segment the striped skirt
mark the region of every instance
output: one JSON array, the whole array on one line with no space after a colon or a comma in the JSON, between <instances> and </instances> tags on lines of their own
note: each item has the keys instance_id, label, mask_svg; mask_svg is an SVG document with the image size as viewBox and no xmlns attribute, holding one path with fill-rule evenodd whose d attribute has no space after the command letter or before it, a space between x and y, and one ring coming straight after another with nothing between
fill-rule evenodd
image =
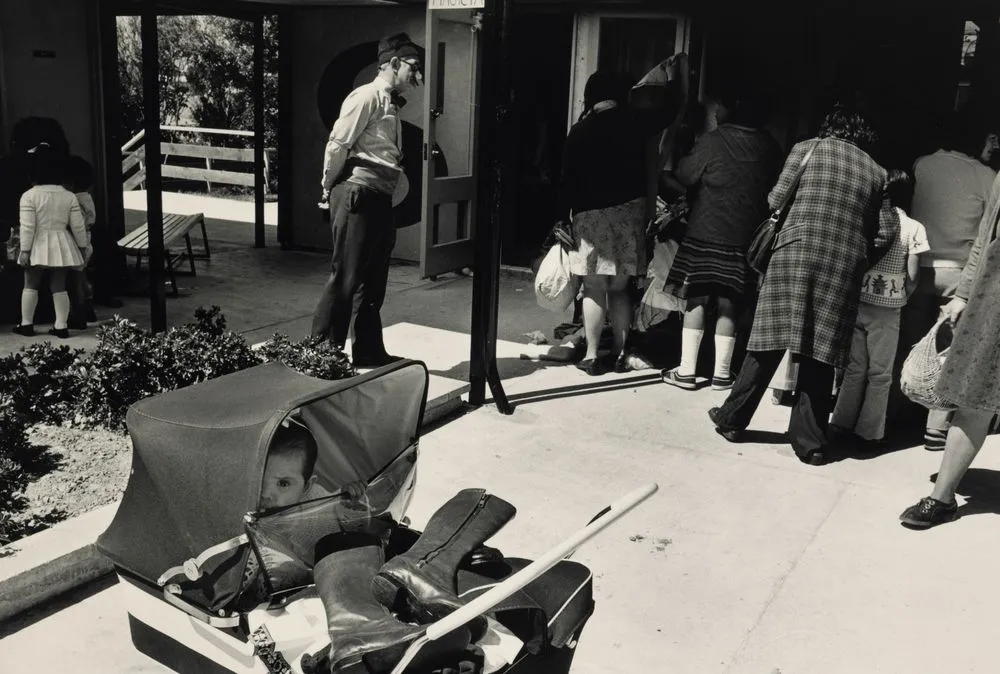
<instances>
[{"instance_id":1,"label":"striped skirt","mask_svg":"<svg viewBox=\"0 0 1000 674\"><path fill-rule=\"evenodd\" d=\"M721 296L736 300L742 298L747 292L753 279L753 273L745 260L745 248L728 245L711 243L688 236L683 239L669 272L663 291L684 299L712 296Z\"/></svg>"}]
</instances>

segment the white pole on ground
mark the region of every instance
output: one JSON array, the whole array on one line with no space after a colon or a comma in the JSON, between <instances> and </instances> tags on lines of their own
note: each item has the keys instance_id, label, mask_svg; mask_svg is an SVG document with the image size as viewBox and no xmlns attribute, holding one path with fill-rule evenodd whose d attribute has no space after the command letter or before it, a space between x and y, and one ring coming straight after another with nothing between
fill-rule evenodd
<instances>
[{"instance_id":1,"label":"white pole on ground","mask_svg":"<svg viewBox=\"0 0 1000 674\"><path fill-rule=\"evenodd\" d=\"M391 674L402 674L420 651L427 643L437 640L491 609L505 599L535 580L581 546L658 491L657 483L651 483L636 489L610 505L590 523L551 549L541 557L493 588L444 618L428 626L424 634L411 644Z\"/></svg>"}]
</instances>

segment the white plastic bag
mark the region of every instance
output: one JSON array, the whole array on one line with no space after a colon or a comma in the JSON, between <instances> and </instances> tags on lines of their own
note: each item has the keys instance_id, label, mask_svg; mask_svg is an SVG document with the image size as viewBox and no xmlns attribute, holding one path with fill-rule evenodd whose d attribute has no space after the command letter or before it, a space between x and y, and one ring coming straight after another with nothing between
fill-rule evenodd
<instances>
[{"instance_id":1,"label":"white plastic bag","mask_svg":"<svg viewBox=\"0 0 1000 674\"><path fill-rule=\"evenodd\" d=\"M671 239L664 242L656 241L653 257L647 271L647 287L640 303L635 322L636 329L644 332L652 326L667 318L672 311L684 312L686 308L686 302L680 298L663 291L671 267L679 247L679 242Z\"/></svg>"},{"instance_id":2,"label":"white plastic bag","mask_svg":"<svg viewBox=\"0 0 1000 674\"><path fill-rule=\"evenodd\" d=\"M554 312L564 312L572 305L577 293L579 279L570 273L570 264L568 255L561 245L557 244L552 246L541 263L535 278L534 285L536 297L539 306Z\"/></svg>"}]
</instances>

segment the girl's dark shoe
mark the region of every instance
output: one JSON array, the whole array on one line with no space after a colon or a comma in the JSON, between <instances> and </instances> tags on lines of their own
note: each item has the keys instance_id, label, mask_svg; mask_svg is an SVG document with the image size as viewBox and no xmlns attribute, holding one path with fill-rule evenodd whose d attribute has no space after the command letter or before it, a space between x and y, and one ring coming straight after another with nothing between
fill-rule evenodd
<instances>
[{"instance_id":1,"label":"girl's dark shoe","mask_svg":"<svg viewBox=\"0 0 1000 674\"><path fill-rule=\"evenodd\" d=\"M695 375L683 375L678 372L678 367L671 369L665 369L661 371L661 377L663 382L672 385L676 386L685 390L695 390L697 387L697 380Z\"/></svg>"},{"instance_id":2,"label":"girl's dark shoe","mask_svg":"<svg viewBox=\"0 0 1000 674\"><path fill-rule=\"evenodd\" d=\"M589 359L584 359L574 365L576 367L591 376L598 376L603 374L607 371L603 361L599 358L593 358Z\"/></svg>"},{"instance_id":3,"label":"girl's dark shoe","mask_svg":"<svg viewBox=\"0 0 1000 674\"><path fill-rule=\"evenodd\" d=\"M713 407L708 411L708 415L715 426L715 431L729 442L738 443L743 440L745 432L743 429L738 429L726 426L719 421L720 407Z\"/></svg>"},{"instance_id":4,"label":"girl's dark shoe","mask_svg":"<svg viewBox=\"0 0 1000 674\"><path fill-rule=\"evenodd\" d=\"M906 509L900 516L900 522L904 527L916 529L926 529L941 524L953 521L959 517L957 504L954 500L950 503L945 503L930 497L925 497L916 504Z\"/></svg>"},{"instance_id":5,"label":"girl's dark shoe","mask_svg":"<svg viewBox=\"0 0 1000 674\"><path fill-rule=\"evenodd\" d=\"M48 330L48 334L49 334L58 338L63 339L69 338L70 334L68 328L64 328L60 329L54 327Z\"/></svg>"},{"instance_id":6,"label":"girl's dark shoe","mask_svg":"<svg viewBox=\"0 0 1000 674\"><path fill-rule=\"evenodd\" d=\"M18 325L13 327L12 331L16 334L23 336L35 336L35 333L33 324L29 324L27 325Z\"/></svg>"}]
</instances>

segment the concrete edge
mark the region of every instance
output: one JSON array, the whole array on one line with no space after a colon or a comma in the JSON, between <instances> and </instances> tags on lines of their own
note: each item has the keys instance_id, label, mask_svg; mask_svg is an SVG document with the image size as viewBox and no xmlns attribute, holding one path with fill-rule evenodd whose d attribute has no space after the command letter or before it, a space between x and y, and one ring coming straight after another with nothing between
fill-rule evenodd
<instances>
[{"instance_id":1,"label":"concrete edge","mask_svg":"<svg viewBox=\"0 0 1000 674\"><path fill-rule=\"evenodd\" d=\"M59 523L50 528L0 548L0 555L6 552L8 556L0 556L0 622L7 620L81 586L113 572L113 565L96 548L96 539L109 525L117 511L117 501ZM468 383L456 382L457 386L427 402L422 428L437 423L460 409L464 404L462 396L468 389Z\"/></svg>"}]
</instances>

